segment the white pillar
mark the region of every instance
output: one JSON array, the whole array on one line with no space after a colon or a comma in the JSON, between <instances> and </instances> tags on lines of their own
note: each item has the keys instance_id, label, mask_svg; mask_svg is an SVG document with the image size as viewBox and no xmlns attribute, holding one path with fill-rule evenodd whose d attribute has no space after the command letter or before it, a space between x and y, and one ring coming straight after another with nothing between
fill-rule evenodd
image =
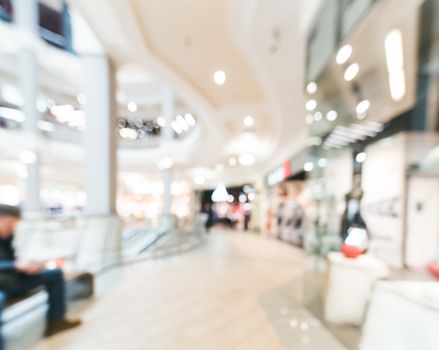
<instances>
[{"instance_id":1,"label":"white pillar","mask_svg":"<svg viewBox=\"0 0 439 350\"><path fill-rule=\"evenodd\" d=\"M23 99L23 103L22 110L25 116L25 120L23 126L24 132L26 133L27 147L25 151L34 153L35 159L26 163L27 169L27 177L25 186L26 198L24 210L25 216L30 217L39 216L42 212L42 205L40 197L40 159L38 151L39 132L38 123L41 117L37 107L37 101L39 93L39 66L37 56L34 50L35 41L39 40L38 35L38 10L37 1L33 0L15 0L15 13L17 24L20 29L22 47L21 47L19 59L19 84Z\"/></svg>"},{"instance_id":2,"label":"white pillar","mask_svg":"<svg viewBox=\"0 0 439 350\"><path fill-rule=\"evenodd\" d=\"M33 34L37 33L38 27L38 2L35 0L14 0L14 14L16 22L20 29L29 33Z\"/></svg>"},{"instance_id":3,"label":"white pillar","mask_svg":"<svg viewBox=\"0 0 439 350\"><path fill-rule=\"evenodd\" d=\"M84 76L84 92L86 99L85 109L87 120L87 124L84 136L85 177L86 203L85 214L89 216L111 216L116 214L117 168L117 157L116 120L117 110L115 96L115 72L111 63L105 56L97 55L83 56Z\"/></svg>"},{"instance_id":4,"label":"white pillar","mask_svg":"<svg viewBox=\"0 0 439 350\"><path fill-rule=\"evenodd\" d=\"M173 90L170 87L166 86L162 88L162 107L161 112L167 124L161 129L161 147L165 157L169 157L169 151L173 141L173 135L172 122L174 118L175 110L175 98ZM172 167L168 167L162 170L164 191L163 196L163 222L165 223L170 222L172 211L172 190L171 192L173 176Z\"/></svg>"}]
</instances>

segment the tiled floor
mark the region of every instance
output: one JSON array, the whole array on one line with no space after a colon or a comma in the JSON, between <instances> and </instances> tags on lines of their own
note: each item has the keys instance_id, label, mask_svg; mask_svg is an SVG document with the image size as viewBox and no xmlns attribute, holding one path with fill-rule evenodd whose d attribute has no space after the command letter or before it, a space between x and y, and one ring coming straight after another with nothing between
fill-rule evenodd
<instances>
[{"instance_id":1,"label":"tiled floor","mask_svg":"<svg viewBox=\"0 0 439 350\"><path fill-rule=\"evenodd\" d=\"M276 241L249 234L217 231L208 236L204 246L187 253L138 264L125 268L116 286L101 297L90 303L82 312L84 323L82 328L42 341L35 350L62 349L111 349L133 350L137 349L160 350L227 350L231 349L268 350L284 349L339 350L344 349L338 342L309 312L301 307L303 262L301 251Z\"/></svg>"}]
</instances>

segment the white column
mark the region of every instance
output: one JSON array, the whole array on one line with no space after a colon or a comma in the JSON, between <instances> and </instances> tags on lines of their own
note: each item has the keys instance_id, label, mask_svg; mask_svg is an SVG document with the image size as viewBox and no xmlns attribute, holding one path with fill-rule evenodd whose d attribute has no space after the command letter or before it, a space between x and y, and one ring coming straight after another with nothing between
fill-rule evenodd
<instances>
[{"instance_id":1,"label":"white column","mask_svg":"<svg viewBox=\"0 0 439 350\"><path fill-rule=\"evenodd\" d=\"M14 0L14 14L16 22L20 29L27 32L32 34L37 33L38 25L38 2L35 0Z\"/></svg>"},{"instance_id":2,"label":"white column","mask_svg":"<svg viewBox=\"0 0 439 350\"><path fill-rule=\"evenodd\" d=\"M175 98L173 90L170 87L166 86L162 88L162 114L167 124L161 129L161 147L165 157L169 157L170 150L173 140L173 134L172 123L175 113ZM164 191L163 196L163 222L165 223L170 222L172 205L172 194L171 190L173 177L172 167L167 167L162 170Z\"/></svg>"},{"instance_id":3,"label":"white column","mask_svg":"<svg viewBox=\"0 0 439 350\"><path fill-rule=\"evenodd\" d=\"M26 155L27 177L25 187L26 194L25 207L25 216L30 217L39 216L42 212L42 206L40 196L40 159L38 151L39 132L38 123L41 117L37 109L37 101L39 93L39 68L37 56L34 50L35 43L39 40L37 31L38 15L37 1L33 0L15 0L15 13L17 24L20 29L21 41L22 46L20 51L19 62L19 83L24 103L21 109L25 115L25 120L23 126L27 143Z\"/></svg>"},{"instance_id":4,"label":"white column","mask_svg":"<svg viewBox=\"0 0 439 350\"><path fill-rule=\"evenodd\" d=\"M84 92L87 101L85 105L87 124L84 136L85 179L86 201L85 214L89 216L110 216L116 214L117 168L117 159L116 150L117 146L116 131L116 118L117 114L115 96L115 72L111 63L105 56L97 55L83 56L84 76Z\"/></svg>"}]
</instances>

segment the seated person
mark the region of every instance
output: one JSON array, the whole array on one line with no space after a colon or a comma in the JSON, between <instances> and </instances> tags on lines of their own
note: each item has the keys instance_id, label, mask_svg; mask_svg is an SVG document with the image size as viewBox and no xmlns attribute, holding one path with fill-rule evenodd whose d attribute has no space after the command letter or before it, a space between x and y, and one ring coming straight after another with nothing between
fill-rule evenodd
<instances>
[{"instance_id":1,"label":"seated person","mask_svg":"<svg viewBox=\"0 0 439 350\"><path fill-rule=\"evenodd\" d=\"M66 310L66 302L65 283L62 271L57 269L51 270L46 270L44 264L37 262L28 262L15 260L15 253L12 243L14 230L21 217L21 213L18 207L4 205L0 205L0 291L6 294L6 298L23 296L32 290L38 287L44 287L48 294L49 308L47 318L46 336L50 336L59 332L79 326L81 322L78 320L69 320L65 318Z\"/></svg>"}]
</instances>

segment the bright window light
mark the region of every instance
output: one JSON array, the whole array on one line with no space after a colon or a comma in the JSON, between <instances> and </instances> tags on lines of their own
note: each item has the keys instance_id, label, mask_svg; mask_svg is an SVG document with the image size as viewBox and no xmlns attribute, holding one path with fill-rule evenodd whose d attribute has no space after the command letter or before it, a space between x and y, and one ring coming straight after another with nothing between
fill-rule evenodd
<instances>
[{"instance_id":1,"label":"bright window light","mask_svg":"<svg viewBox=\"0 0 439 350\"><path fill-rule=\"evenodd\" d=\"M56 117L59 119L61 116L61 118L66 114L70 113L74 111L74 107L71 105L55 105L50 108L50 112Z\"/></svg>"},{"instance_id":2,"label":"bright window light","mask_svg":"<svg viewBox=\"0 0 439 350\"><path fill-rule=\"evenodd\" d=\"M21 166L17 171L16 173L19 178L24 179L28 177L28 173L26 167Z\"/></svg>"},{"instance_id":3,"label":"bright window light","mask_svg":"<svg viewBox=\"0 0 439 350\"><path fill-rule=\"evenodd\" d=\"M77 96L77 100L79 104L84 105L87 101L86 97L82 94L78 94Z\"/></svg>"},{"instance_id":4,"label":"bright window light","mask_svg":"<svg viewBox=\"0 0 439 350\"><path fill-rule=\"evenodd\" d=\"M336 111L335 110L332 110L328 111L326 115L326 119L329 121L335 121L337 119L338 115Z\"/></svg>"},{"instance_id":5,"label":"bright window light","mask_svg":"<svg viewBox=\"0 0 439 350\"><path fill-rule=\"evenodd\" d=\"M313 99L307 101L305 106L308 111L313 111L317 106L317 101Z\"/></svg>"},{"instance_id":6,"label":"bright window light","mask_svg":"<svg viewBox=\"0 0 439 350\"><path fill-rule=\"evenodd\" d=\"M340 65L346 63L351 56L352 54L352 46L350 45L344 45L338 52L336 58L336 63Z\"/></svg>"},{"instance_id":7,"label":"bright window light","mask_svg":"<svg viewBox=\"0 0 439 350\"><path fill-rule=\"evenodd\" d=\"M309 94L313 94L317 92L318 87L316 83L314 82L309 82L307 85L306 89Z\"/></svg>"},{"instance_id":8,"label":"bright window light","mask_svg":"<svg viewBox=\"0 0 439 350\"><path fill-rule=\"evenodd\" d=\"M3 118L15 121L15 122L20 123L24 122L25 118L25 117L24 113L20 110L7 107L0 107L0 116Z\"/></svg>"},{"instance_id":9,"label":"bright window light","mask_svg":"<svg viewBox=\"0 0 439 350\"><path fill-rule=\"evenodd\" d=\"M223 85L226 81L226 75L224 71L220 70L219 70L215 72L213 77L214 81L217 85Z\"/></svg>"},{"instance_id":10,"label":"bright window light","mask_svg":"<svg viewBox=\"0 0 439 350\"><path fill-rule=\"evenodd\" d=\"M254 118L251 116L249 115L244 118L243 123L246 127L252 127L254 124Z\"/></svg>"},{"instance_id":11,"label":"bright window light","mask_svg":"<svg viewBox=\"0 0 439 350\"><path fill-rule=\"evenodd\" d=\"M39 129L48 132L53 132L55 131L55 127L54 124L51 123L46 121L40 120L39 122L38 120L38 125Z\"/></svg>"},{"instance_id":12,"label":"bright window light","mask_svg":"<svg viewBox=\"0 0 439 350\"><path fill-rule=\"evenodd\" d=\"M31 164L35 163L37 159L37 155L34 151L26 150L22 152L21 151L20 158L21 162L25 164Z\"/></svg>"},{"instance_id":13,"label":"bright window light","mask_svg":"<svg viewBox=\"0 0 439 350\"><path fill-rule=\"evenodd\" d=\"M166 156L159 162L158 167L160 170L164 170L169 169L173 167L173 161L171 157L167 156Z\"/></svg>"},{"instance_id":14,"label":"bright window light","mask_svg":"<svg viewBox=\"0 0 439 350\"><path fill-rule=\"evenodd\" d=\"M344 74L344 79L347 81L352 81L357 75L359 71L359 66L357 63L353 63L347 68Z\"/></svg>"}]
</instances>

